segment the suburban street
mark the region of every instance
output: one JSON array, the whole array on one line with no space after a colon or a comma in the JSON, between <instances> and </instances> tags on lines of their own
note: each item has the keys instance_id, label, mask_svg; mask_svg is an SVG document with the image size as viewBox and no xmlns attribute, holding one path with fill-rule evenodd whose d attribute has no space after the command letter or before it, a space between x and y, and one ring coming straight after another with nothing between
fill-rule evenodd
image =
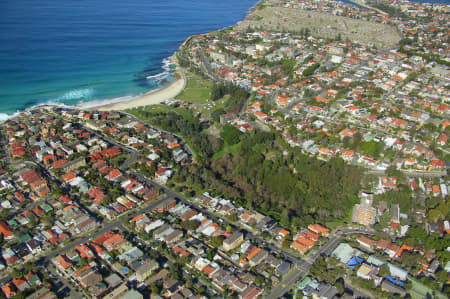
<instances>
[{"instance_id":1,"label":"suburban street","mask_svg":"<svg viewBox=\"0 0 450 299\"><path fill-rule=\"evenodd\" d=\"M329 240L316 251L312 253L308 256L302 259L265 240L249 231L235 225L211 212L205 208L201 206L173 191L153 181L141 174L128 168L139 157L137 151L131 150L112 139L106 136L103 136L105 139L119 147L130 152L131 156L120 166L121 170L125 171L132 175L137 179L149 185L153 185L163 191L167 198L174 198L183 203L193 208L202 213L210 219L217 223L221 223L227 226L231 226L234 230L238 229L245 230L246 239L250 240L259 246L267 249L272 252L279 253L286 259L290 261L292 265L292 269L286 277L271 290L270 294L265 298L280 298L290 290L294 288L297 283L307 275L312 265L320 255L329 255L336 248L340 241L340 236L336 235L331 236ZM339 232L343 234L359 233L366 234L371 234L371 232L358 229L349 229ZM153 209L160 201L153 203L143 210L135 212L134 215L144 213ZM111 227L116 227L120 224L116 223Z\"/></svg>"},{"instance_id":2,"label":"suburban street","mask_svg":"<svg viewBox=\"0 0 450 299\"><path fill-rule=\"evenodd\" d=\"M271 290L270 294L265 297L267 299L275 299L280 298L289 291L302 279L306 277L312 265L306 262L302 262L301 265L296 265L294 269L287 274L286 277Z\"/></svg>"},{"instance_id":3,"label":"suburban street","mask_svg":"<svg viewBox=\"0 0 450 299\"><path fill-rule=\"evenodd\" d=\"M189 18L193 6L188 3L150 7L148 3L126 3L120 7L106 6L93 22L86 22L85 3L64 10L55 5L44 7L52 18L32 18L25 23L18 20L23 7L11 6L10 27L3 31L8 45L5 73L6 83L0 123L0 298L142 299L146 298L289 299L312 298L450 298L448 197L450 193L450 54L447 50L449 1L368 1L331 1L259 0L256 4L224 1L201 7L200 14L208 18ZM58 34L65 20L81 19L84 39ZM52 61L60 62L59 45L66 50L88 49L77 53L77 64L53 68ZM36 36L43 36L50 41L42 53L20 51L27 42L32 44ZM135 21L140 12L159 11L170 18L149 23ZM174 44L150 43L153 28ZM46 63L39 65L43 72L28 72L36 57Z\"/></svg>"},{"instance_id":4,"label":"suburban street","mask_svg":"<svg viewBox=\"0 0 450 299\"><path fill-rule=\"evenodd\" d=\"M217 82L220 81L214 73L214 72L211 67L209 62L206 58L203 52L204 51L199 51L200 57L200 58L208 76L213 80Z\"/></svg>"},{"instance_id":5,"label":"suburban street","mask_svg":"<svg viewBox=\"0 0 450 299\"><path fill-rule=\"evenodd\" d=\"M134 170L130 169L130 165L136 162L140 155L137 150L128 147L118 142L114 139L104 134L87 129L90 133L101 135L105 140L129 154L127 158L119 167L121 171L125 172L146 184L158 188L163 194L160 199L156 200L145 206L136 210L125 217L121 217L111 222L103 221L99 229L73 241L69 244L52 251L37 261L39 265L44 266L51 264L52 259L61 254L73 249L78 245L83 244L100 236L106 232L116 229L128 230L122 223L140 214L152 211L166 198L174 198L178 201L202 213L210 219L225 226L229 226L236 230L241 230L245 232L245 237L262 248L265 248L271 252L280 254L292 264L291 270L283 279L280 283L275 286L266 297L271 299L280 298L290 290L294 288L297 283L307 275L312 265L320 255L324 255L329 256L334 249L340 242L341 235L356 233L371 234L371 231L366 230L362 230L358 228L334 232L330 235L330 239L316 250L303 258L298 257L275 244L266 241L261 237L218 216L214 213L194 202L171 190L155 182ZM75 289L55 270L51 270L52 274L58 276L61 280L71 291L71 295L75 298L81 298ZM52 178L54 177L39 165L33 165L40 167L43 173Z\"/></svg>"},{"instance_id":6,"label":"suburban street","mask_svg":"<svg viewBox=\"0 0 450 299\"><path fill-rule=\"evenodd\" d=\"M152 211L155 207L165 199L165 197L151 203L143 208L135 212L130 214L125 217L121 217L116 220L112 222L104 222L101 229L94 232L80 239L75 240L75 241L68 245L51 252L50 254L46 255L44 259L49 261L53 258L63 253L72 249L81 244L83 244L90 240L92 240L100 236L106 232L114 229L129 230L123 225L123 221L126 219L132 218L140 214Z\"/></svg>"}]
</instances>

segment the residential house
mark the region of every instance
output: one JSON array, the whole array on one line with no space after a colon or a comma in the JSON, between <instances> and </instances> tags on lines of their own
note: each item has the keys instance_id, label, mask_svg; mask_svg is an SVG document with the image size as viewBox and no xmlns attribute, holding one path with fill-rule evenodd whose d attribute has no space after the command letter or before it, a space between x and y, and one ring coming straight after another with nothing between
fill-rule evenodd
<instances>
[{"instance_id":1,"label":"residential house","mask_svg":"<svg viewBox=\"0 0 450 299\"><path fill-rule=\"evenodd\" d=\"M377 272L376 268L369 265L365 263L363 263L360 267L357 272L357 276L366 280L371 280L373 277Z\"/></svg>"},{"instance_id":2,"label":"residential house","mask_svg":"<svg viewBox=\"0 0 450 299\"><path fill-rule=\"evenodd\" d=\"M79 270L74 274L74 278L77 279L80 284L83 288L87 288L95 285L102 281L102 276L94 270L91 266L87 266Z\"/></svg>"},{"instance_id":3,"label":"residential house","mask_svg":"<svg viewBox=\"0 0 450 299\"><path fill-rule=\"evenodd\" d=\"M364 236L361 236L357 238L357 242L362 246L366 248L371 249L375 246L375 241L372 239L368 237Z\"/></svg>"},{"instance_id":4,"label":"residential house","mask_svg":"<svg viewBox=\"0 0 450 299\"><path fill-rule=\"evenodd\" d=\"M153 261L148 261L143 264L136 269L136 279L141 282L146 280L152 273L152 271L156 270L159 266L158 263L152 260Z\"/></svg>"},{"instance_id":5,"label":"residential house","mask_svg":"<svg viewBox=\"0 0 450 299\"><path fill-rule=\"evenodd\" d=\"M255 286L248 286L244 291L239 294L239 299L252 299L256 298L261 295L263 291L262 289Z\"/></svg>"},{"instance_id":6,"label":"residential house","mask_svg":"<svg viewBox=\"0 0 450 299\"><path fill-rule=\"evenodd\" d=\"M86 165L86 161L85 157L80 157L76 159L68 162L61 166L60 168L63 173L67 173L73 170L77 169Z\"/></svg>"},{"instance_id":7,"label":"residential house","mask_svg":"<svg viewBox=\"0 0 450 299\"><path fill-rule=\"evenodd\" d=\"M322 236L328 236L329 232L329 229L319 224L310 224L308 227L308 229Z\"/></svg>"},{"instance_id":8,"label":"residential house","mask_svg":"<svg viewBox=\"0 0 450 299\"><path fill-rule=\"evenodd\" d=\"M232 250L237 247L244 242L243 234L239 231L235 231L233 234L223 241L223 248L225 252Z\"/></svg>"},{"instance_id":9,"label":"residential house","mask_svg":"<svg viewBox=\"0 0 450 299\"><path fill-rule=\"evenodd\" d=\"M387 280L384 280L381 285L381 290L384 292L386 292L400 295L402 297L406 296L407 293L405 289Z\"/></svg>"}]
</instances>

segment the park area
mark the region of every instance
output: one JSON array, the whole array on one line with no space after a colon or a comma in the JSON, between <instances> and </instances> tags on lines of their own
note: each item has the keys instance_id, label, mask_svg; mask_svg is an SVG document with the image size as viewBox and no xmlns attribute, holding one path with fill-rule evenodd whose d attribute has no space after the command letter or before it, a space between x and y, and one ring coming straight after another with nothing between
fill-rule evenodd
<instances>
[{"instance_id":1,"label":"park area","mask_svg":"<svg viewBox=\"0 0 450 299\"><path fill-rule=\"evenodd\" d=\"M211 80L203 78L201 75L191 72L186 72L185 76L187 81L186 87L177 97L177 98L189 103L196 104L202 104L206 103L206 101L210 99L211 95L211 90L213 83Z\"/></svg>"}]
</instances>

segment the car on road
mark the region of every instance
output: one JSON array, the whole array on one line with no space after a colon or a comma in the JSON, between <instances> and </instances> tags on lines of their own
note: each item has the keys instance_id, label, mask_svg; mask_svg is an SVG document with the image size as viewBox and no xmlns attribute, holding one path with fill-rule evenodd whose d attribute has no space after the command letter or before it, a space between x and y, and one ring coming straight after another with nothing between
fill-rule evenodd
<instances>
[{"instance_id":1,"label":"car on road","mask_svg":"<svg viewBox=\"0 0 450 299\"><path fill-rule=\"evenodd\" d=\"M55 288L58 289L59 289L65 285L60 281L57 281L55 284Z\"/></svg>"},{"instance_id":2,"label":"car on road","mask_svg":"<svg viewBox=\"0 0 450 299\"><path fill-rule=\"evenodd\" d=\"M65 287L64 289L58 292L58 298L61 298L70 297L70 292L71 292L69 288L70 287Z\"/></svg>"}]
</instances>

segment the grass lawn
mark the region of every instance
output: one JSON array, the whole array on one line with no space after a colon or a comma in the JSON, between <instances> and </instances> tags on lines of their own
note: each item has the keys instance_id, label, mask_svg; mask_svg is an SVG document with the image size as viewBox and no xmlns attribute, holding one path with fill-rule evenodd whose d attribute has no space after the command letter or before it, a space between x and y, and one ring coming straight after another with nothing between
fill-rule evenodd
<instances>
[{"instance_id":1,"label":"grass lawn","mask_svg":"<svg viewBox=\"0 0 450 299\"><path fill-rule=\"evenodd\" d=\"M230 153L231 155L235 155L238 150L240 149L241 144L239 141L239 143L232 145L225 145L224 149L223 149L219 152L215 153L213 157L217 159L219 159L223 157L226 153Z\"/></svg>"},{"instance_id":2,"label":"grass lawn","mask_svg":"<svg viewBox=\"0 0 450 299\"><path fill-rule=\"evenodd\" d=\"M410 291L410 292L412 299L420 299L425 298L426 294L428 293L431 295L434 291L427 286L417 280L413 278L408 278L412 283L412 287ZM435 291L436 298L440 298L445 299L447 298L443 293Z\"/></svg>"},{"instance_id":3,"label":"grass lawn","mask_svg":"<svg viewBox=\"0 0 450 299\"><path fill-rule=\"evenodd\" d=\"M180 95L177 96L177 98L190 103L197 104L203 104L210 98L211 92L211 88L213 85L213 81L206 79L199 75L188 71L185 75L187 80L187 83L185 88Z\"/></svg>"},{"instance_id":4,"label":"grass lawn","mask_svg":"<svg viewBox=\"0 0 450 299\"><path fill-rule=\"evenodd\" d=\"M157 112L167 112L171 111L176 113L180 115L187 120L192 120L193 116L194 117L190 110L186 109L187 108L178 107L176 108L171 106L160 104L155 104L157 105L152 105L130 109L129 109L125 112L127 112L145 121L145 120L141 113L142 111Z\"/></svg>"},{"instance_id":5,"label":"grass lawn","mask_svg":"<svg viewBox=\"0 0 450 299\"><path fill-rule=\"evenodd\" d=\"M214 102L214 101L209 100L202 105L198 105L197 104L195 108L192 108L196 111L201 112L202 116L208 117L213 112L217 110L223 109L225 105L225 102L229 99L229 95L225 95L224 97Z\"/></svg>"}]
</instances>

